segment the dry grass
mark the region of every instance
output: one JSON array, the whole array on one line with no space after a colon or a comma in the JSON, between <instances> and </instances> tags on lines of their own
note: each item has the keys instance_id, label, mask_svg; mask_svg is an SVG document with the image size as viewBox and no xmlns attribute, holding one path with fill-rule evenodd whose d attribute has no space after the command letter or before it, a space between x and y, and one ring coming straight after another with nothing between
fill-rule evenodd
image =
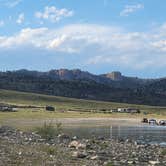
<instances>
[{"instance_id":1,"label":"dry grass","mask_svg":"<svg viewBox=\"0 0 166 166\"><path fill-rule=\"evenodd\" d=\"M30 93L17 92L15 91L0 90L0 102L21 105L28 105L43 106L50 105L56 108L56 112L48 112L43 109L21 109L17 112L0 112L0 124L8 124L16 127L23 128L28 128L35 127L30 124L31 121L35 121L52 119L67 118L137 118L141 119L142 117L162 119L166 119L166 107L158 107L139 105L135 105L119 103L107 102L96 101L86 100L82 100L69 98L52 96L42 95ZM118 108L119 107L129 107L140 108L142 114L136 114L114 113L105 113L100 110L104 110L102 109L110 110L114 108ZM20 127L20 121L25 121L24 125Z\"/></svg>"}]
</instances>

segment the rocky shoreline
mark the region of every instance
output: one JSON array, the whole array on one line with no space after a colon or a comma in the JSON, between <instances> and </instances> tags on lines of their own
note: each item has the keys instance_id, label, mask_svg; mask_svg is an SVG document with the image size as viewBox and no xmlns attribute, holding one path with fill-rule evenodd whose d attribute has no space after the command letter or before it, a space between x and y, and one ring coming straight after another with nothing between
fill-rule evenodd
<instances>
[{"instance_id":1,"label":"rocky shoreline","mask_svg":"<svg viewBox=\"0 0 166 166\"><path fill-rule=\"evenodd\" d=\"M54 138L49 140L44 139L39 135L34 132L23 132L3 125L0 129L0 166L5 166L12 165L36 166L40 165L45 166L90 166L125 166L129 165L140 166L149 166L153 165L160 166L166 166L166 147L162 147L158 145L140 144L134 141L130 140L118 140L101 138L81 139L77 138L76 136L71 138L69 135L61 134Z\"/></svg>"}]
</instances>

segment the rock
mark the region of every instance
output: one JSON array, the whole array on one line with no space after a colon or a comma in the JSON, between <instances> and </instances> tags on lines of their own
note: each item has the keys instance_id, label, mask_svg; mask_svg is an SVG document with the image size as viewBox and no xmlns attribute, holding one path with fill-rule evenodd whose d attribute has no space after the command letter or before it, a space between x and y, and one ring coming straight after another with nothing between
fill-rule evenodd
<instances>
[{"instance_id":1,"label":"rock","mask_svg":"<svg viewBox=\"0 0 166 166\"><path fill-rule=\"evenodd\" d=\"M161 163L158 161L149 161L149 164L154 165Z\"/></svg>"},{"instance_id":2,"label":"rock","mask_svg":"<svg viewBox=\"0 0 166 166\"><path fill-rule=\"evenodd\" d=\"M64 134L60 134L59 133L58 138L59 143L68 143L70 141L70 137L68 135Z\"/></svg>"},{"instance_id":3,"label":"rock","mask_svg":"<svg viewBox=\"0 0 166 166\"><path fill-rule=\"evenodd\" d=\"M128 164L133 164L135 162L131 161L128 161Z\"/></svg>"},{"instance_id":4,"label":"rock","mask_svg":"<svg viewBox=\"0 0 166 166\"><path fill-rule=\"evenodd\" d=\"M126 139L125 141L126 145L127 143L131 143L133 141L129 139Z\"/></svg>"},{"instance_id":5,"label":"rock","mask_svg":"<svg viewBox=\"0 0 166 166\"><path fill-rule=\"evenodd\" d=\"M33 136L39 138L37 139L41 138L41 136L35 132L32 132L32 134Z\"/></svg>"},{"instance_id":6,"label":"rock","mask_svg":"<svg viewBox=\"0 0 166 166\"><path fill-rule=\"evenodd\" d=\"M55 138L50 140L41 139L40 136L30 132L23 132L7 127L0 127L0 165L10 165L11 160L15 164L12 157L13 153L19 159L23 160L28 161L29 157L34 156L34 158L44 159L46 158L50 161L52 165L56 165L56 161L62 162L61 165L65 165L67 163L71 164L74 160L79 163L87 165L101 165L105 166L110 165L144 165L154 166L161 165L166 165L165 157L162 153L164 148L158 145L144 144L138 144L133 140L129 140L121 142L118 140L110 139L100 140L97 138L87 139L79 139L75 137L68 139L68 135L62 134ZM37 151L43 146L47 153ZM29 146L32 152L24 150ZM60 151L60 155L56 155L57 149L59 153ZM63 142L59 142L62 138ZM31 164L29 161L28 163L30 166ZM4 163L5 160L8 163ZM72 156L74 158L69 158ZM17 147L17 149L12 149L15 148Z\"/></svg>"},{"instance_id":7,"label":"rock","mask_svg":"<svg viewBox=\"0 0 166 166\"><path fill-rule=\"evenodd\" d=\"M93 160L97 160L99 158L97 154L96 156L93 156L89 159Z\"/></svg>"},{"instance_id":8,"label":"rock","mask_svg":"<svg viewBox=\"0 0 166 166\"><path fill-rule=\"evenodd\" d=\"M106 161L102 164L105 166L106 166L110 163Z\"/></svg>"},{"instance_id":9,"label":"rock","mask_svg":"<svg viewBox=\"0 0 166 166\"><path fill-rule=\"evenodd\" d=\"M60 139L70 139L70 137L68 135L64 134L59 134L58 137Z\"/></svg>"},{"instance_id":10,"label":"rock","mask_svg":"<svg viewBox=\"0 0 166 166\"><path fill-rule=\"evenodd\" d=\"M96 151L94 150L88 150L88 153L91 154L96 154Z\"/></svg>"},{"instance_id":11,"label":"rock","mask_svg":"<svg viewBox=\"0 0 166 166\"><path fill-rule=\"evenodd\" d=\"M86 148L86 144L79 143L76 148L77 149L85 149Z\"/></svg>"},{"instance_id":12,"label":"rock","mask_svg":"<svg viewBox=\"0 0 166 166\"><path fill-rule=\"evenodd\" d=\"M14 132L14 129L12 127L6 126L1 126L0 129L0 133Z\"/></svg>"},{"instance_id":13,"label":"rock","mask_svg":"<svg viewBox=\"0 0 166 166\"><path fill-rule=\"evenodd\" d=\"M45 142L45 139L39 139L37 140L40 144L41 143Z\"/></svg>"},{"instance_id":14,"label":"rock","mask_svg":"<svg viewBox=\"0 0 166 166\"><path fill-rule=\"evenodd\" d=\"M73 140L77 140L77 136L73 136L72 139Z\"/></svg>"},{"instance_id":15,"label":"rock","mask_svg":"<svg viewBox=\"0 0 166 166\"><path fill-rule=\"evenodd\" d=\"M23 133L22 131L19 132L21 136Z\"/></svg>"},{"instance_id":16,"label":"rock","mask_svg":"<svg viewBox=\"0 0 166 166\"><path fill-rule=\"evenodd\" d=\"M77 141L74 141L70 142L68 147L71 148L77 148L79 144L79 142Z\"/></svg>"},{"instance_id":17,"label":"rock","mask_svg":"<svg viewBox=\"0 0 166 166\"><path fill-rule=\"evenodd\" d=\"M78 156L78 152L76 151L72 153L72 157L77 157Z\"/></svg>"},{"instance_id":18,"label":"rock","mask_svg":"<svg viewBox=\"0 0 166 166\"><path fill-rule=\"evenodd\" d=\"M72 157L80 158L84 158L87 157L87 153L85 152L80 152L76 151L72 153Z\"/></svg>"},{"instance_id":19,"label":"rock","mask_svg":"<svg viewBox=\"0 0 166 166\"><path fill-rule=\"evenodd\" d=\"M104 140L106 139L102 136L100 136L99 135L98 140Z\"/></svg>"},{"instance_id":20,"label":"rock","mask_svg":"<svg viewBox=\"0 0 166 166\"><path fill-rule=\"evenodd\" d=\"M139 144L135 141L134 144L135 146Z\"/></svg>"},{"instance_id":21,"label":"rock","mask_svg":"<svg viewBox=\"0 0 166 166\"><path fill-rule=\"evenodd\" d=\"M19 152L18 154L19 156L22 155L22 152Z\"/></svg>"},{"instance_id":22,"label":"rock","mask_svg":"<svg viewBox=\"0 0 166 166\"><path fill-rule=\"evenodd\" d=\"M83 149L87 148L86 147L86 144L80 143L77 141L72 141L71 143L70 141L69 148Z\"/></svg>"},{"instance_id":23,"label":"rock","mask_svg":"<svg viewBox=\"0 0 166 166\"><path fill-rule=\"evenodd\" d=\"M25 140L26 141L30 140L26 137Z\"/></svg>"}]
</instances>

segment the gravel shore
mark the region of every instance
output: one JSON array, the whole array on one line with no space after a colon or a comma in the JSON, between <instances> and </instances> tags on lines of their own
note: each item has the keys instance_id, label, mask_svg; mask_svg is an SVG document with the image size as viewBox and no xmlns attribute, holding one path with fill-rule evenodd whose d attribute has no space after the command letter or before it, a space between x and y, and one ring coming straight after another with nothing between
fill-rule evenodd
<instances>
[{"instance_id":1,"label":"gravel shore","mask_svg":"<svg viewBox=\"0 0 166 166\"><path fill-rule=\"evenodd\" d=\"M149 166L153 165L160 166L166 166L166 147L162 147L158 145L140 144L134 141L130 140L119 140L107 139L100 137L101 138L81 139L77 138L76 136L71 138L67 135L63 134L59 135L52 139L48 140L44 139L39 135L34 132L23 132L3 125L0 129L0 165L5 166L11 165L38 166L88 166L124 166L130 165L137 166Z\"/></svg>"}]
</instances>

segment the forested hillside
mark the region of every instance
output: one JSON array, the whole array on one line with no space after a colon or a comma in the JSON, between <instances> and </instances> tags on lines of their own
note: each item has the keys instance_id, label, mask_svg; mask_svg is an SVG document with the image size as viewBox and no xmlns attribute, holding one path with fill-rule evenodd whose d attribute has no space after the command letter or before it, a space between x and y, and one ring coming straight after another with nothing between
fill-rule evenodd
<instances>
[{"instance_id":1,"label":"forested hillside","mask_svg":"<svg viewBox=\"0 0 166 166\"><path fill-rule=\"evenodd\" d=\"M116 79L115 76L113 77L102 75L97 76L86 72L76 71L72 72L68 70L67 71L59 72L61 74L57 74L59 70L47 72L28 71L24 70L8 72L0 72L0 88L3 89L16 90L21 91L38 93L52 95L69 97L78 98L99 100L119 102L140 104L161 105L166 105L166 79L149 80L145 80L136 78L132 78L121 76L121 79L118 74L118 79Z\"/></svg>"}]
</instances>

